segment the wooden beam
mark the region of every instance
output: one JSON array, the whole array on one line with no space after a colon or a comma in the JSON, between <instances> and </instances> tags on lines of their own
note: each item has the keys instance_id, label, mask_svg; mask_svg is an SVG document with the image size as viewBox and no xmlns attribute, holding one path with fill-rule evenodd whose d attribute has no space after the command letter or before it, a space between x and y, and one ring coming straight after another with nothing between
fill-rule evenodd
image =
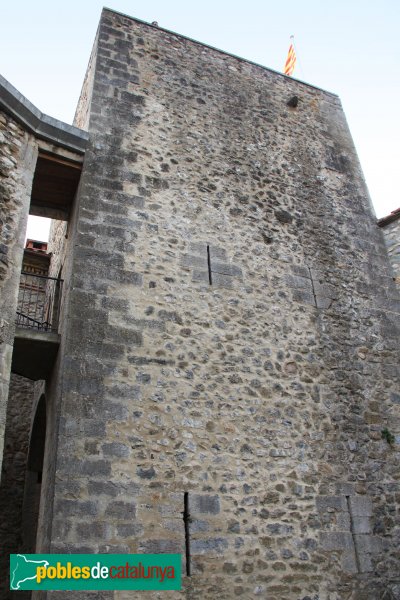
<instances>
[{"instance_id":1,"label":"wooden beam","mask_svg":"<svg viewBox=\"0 0 400 600\"><path fill-rule=\"evenodd\" d=\"M80 178L82 167L80 163L73 161L61 156L40 151L37 161L34 176L32 188L30 214L60 220L68 220Z\"/></svg>"},{"instance_id":2,"label":"wooden beam","mask_svg":"<svg viewBox=\"0 0 400 600\"><path fill-rule=\"evenodd\" d=\"M38 158L50 161L58 164L65 165L72 168L77 169L80 171L82 170L82 163L73 161L63 157L45 152L39 150Z\"/></svg>"}]
</instances>

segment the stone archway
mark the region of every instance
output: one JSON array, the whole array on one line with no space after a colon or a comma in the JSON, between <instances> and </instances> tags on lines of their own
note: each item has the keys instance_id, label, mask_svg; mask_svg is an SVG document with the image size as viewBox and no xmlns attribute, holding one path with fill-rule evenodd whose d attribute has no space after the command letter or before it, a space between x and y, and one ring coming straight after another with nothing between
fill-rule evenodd
<instances>
[{"instance_id":1,"label":"stone archway","mask_svg":"<svg viewBox=\"0 0 400 600\"><path fill-rule=\"evenodd\" d=\"M38 403L32 428L29 448L22 515L22 528L23 550L27 553L34 553L36 549L36 539L38 524L40 502L42 482L42 478L46 433L46 401L43 394Z\"/></svg>"}]
</instances>

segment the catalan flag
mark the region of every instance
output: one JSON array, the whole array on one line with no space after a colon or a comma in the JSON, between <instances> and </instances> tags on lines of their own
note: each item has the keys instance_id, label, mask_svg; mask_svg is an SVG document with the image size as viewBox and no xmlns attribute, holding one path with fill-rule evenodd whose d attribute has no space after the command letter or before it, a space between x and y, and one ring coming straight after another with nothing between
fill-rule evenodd
<instances>
[{"instance_id":1,"label":"catalan flag","mask_svg":"<svg viewBox=\"0 0 400 600\"><path fill-rule=\"evenodd\" d=\"M296 62L296 55L293 43L291 41L287 57L284 68L284 74L290 76L293 74L295 68Z\"/></svg>"}]
</instances>

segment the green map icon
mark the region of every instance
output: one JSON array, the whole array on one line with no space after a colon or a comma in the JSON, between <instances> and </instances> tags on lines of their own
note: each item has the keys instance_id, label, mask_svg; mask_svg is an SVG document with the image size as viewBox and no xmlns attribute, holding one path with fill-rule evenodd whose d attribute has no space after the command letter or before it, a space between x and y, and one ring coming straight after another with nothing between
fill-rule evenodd
<instances>
[{"instance_id":1,"label":"green map icon","mask_svg":"<svg viewBox=\"0 0 400 600\"><path fill-rule=\"evenodd\" d=\"M45 560L34 560L28 559L22 554L10 555L10 589L13 590L26 589L23 584L30 580L36 580L36 571L39 566L47 567L50 563Z\"/></svg>"},{"instance_id":2,"label":"green map icon","mask_svg":"<svg viewBox=\"0 0 400 600\"><path fill-rule=\"evenodd\" d=\"M10 554L10 591L33 590L148 590L176 590L181 589L181 570L182 558L181 554L31 554Z\"/></svg>"}]
</instances>

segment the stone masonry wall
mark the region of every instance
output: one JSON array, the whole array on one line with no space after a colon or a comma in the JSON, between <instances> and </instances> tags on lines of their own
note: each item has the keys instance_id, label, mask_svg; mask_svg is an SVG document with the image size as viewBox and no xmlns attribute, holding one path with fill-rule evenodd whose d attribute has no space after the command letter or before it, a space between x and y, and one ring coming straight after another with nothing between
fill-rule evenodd
<instances>
[{"instance_id":1,"label":"stone masonry wall","mask_svg":"<svg viewBox=\"0 0 400 600\"><path fill-rule=\"evenodd\" d=\"M64 221L52 220L49 235L49 246L48 251L52 254L51 259L49 272L49 276L54 277L58 277L60 270L64 264L68 235L68 222Z\"/></svg>"},{"instance_id":2,"label":"stone masonry wall","mask_svg":"<svg viewBox=\"0 0 400 600\"><path fill-rule=\"evenodd\" d=\"M68 245L68 233L69 229L67 221L62 221L52 220L52 223L49 236L51 242L49 246L49 251L52 254L49 271L49 276L59 278L61 273L61 279L65 278L64 277L63 269L66 258L66 254ZM66 290L65 292L65 286L62 290L59 309L59 321L64 319L64 301Z\"/></svg>"},{"instance_id":3,"label":"stone masonry wall","mask_svg":"<svg viewBox=\"0 0 400 600\"><path fill-rule=\"evenodd\" d=\"M95 73L95 69L97 61L97 41L98 31L95 40L85 76L74 120L74 124L87 132L89 125L90 113L93 90Z\"/></svg>"},{"instance_id":4,"label":"stone masonry wall","mask_svg":"<svg viewBox=\"0 0 400 600\"><path fill-rule=\"evenodd\" d=\"M396 219L384 227L382 227L382 231L384 236L386 246L396 283L400 287L400 218Z\"/></svg>"},{"instance_id":5,"label":"stone masonry wall","mask_svg":"<svg viewBox=\"0 0 400 600\"><path fill-rule=\"evenodd\" d=\"M33 137L26 133L12 118L1 112L0 117L0 466L3 450L4 432L6 416L8 391L14 335L16 310L25 233L29 209L31 188L34 168L36 163L37 147Z\"/></svg>"},{"instance_id":6,"label":"stone masonry wall","mask_svg":"<svg viewBox=\"0 0 400 600\"><path fill-rule=\"evenodd\" d=\"M13 374L10 381L10 387L7 411L7 428L5 440L1 483L0 488L0 534L2 549L0 560L0 600L7 600L11 595L9 588L9 554L20 552L24 549L22 539L22 511L28 454L33 402L33 381Z\"/></svg>"},{"instance_id":7,"label":"stone masonry wall","mask_svg":"<svg viewBox=\"0 0 400 600\"><path fill-rule=\"evenodd\" d=\"M185 570L184 494L188 494L191 577L184 577L182 592L170 593L171 598L199 599L264 598L271 600L360 600L399 597L399 359L399 302L381 236L375 225L360 168L338 97L162 30L105 10L100 24L89 128L91 143L86 155L71 246L71 275L59 375L60 428L57 440L53 515L50 527L50 549L55 552L182 552ZM137 593L108 592L101 597L122 600L137 597ZM48 594L47 598L72 598L71 592ZM141 592L143 598L161 598L156 592ZM296 95L297 108L286 104Z\"/></svg>"}]
</instances>

